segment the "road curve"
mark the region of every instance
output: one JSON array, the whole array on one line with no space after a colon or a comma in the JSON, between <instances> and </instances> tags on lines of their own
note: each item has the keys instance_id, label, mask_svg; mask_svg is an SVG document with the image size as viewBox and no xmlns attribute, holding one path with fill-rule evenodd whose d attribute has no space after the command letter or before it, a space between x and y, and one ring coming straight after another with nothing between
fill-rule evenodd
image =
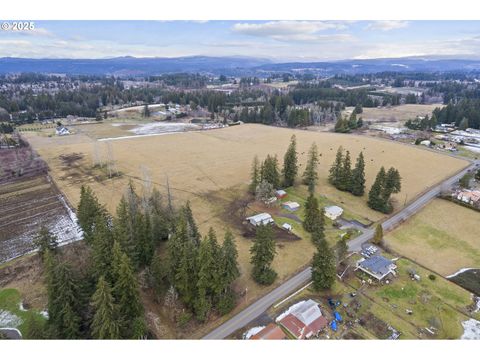
<instances>
[{"instance_id":1,"label":"road curve","mask_svg":"<svg viewBox=\"0 0 480 360\"><path fill-rule=\"evenodd\" d=\"M230 335L239 329L245 326L266 311L267 309L311 280L311 268L309 267L297 274L245 309L227 321L205 336L203 339L222 339ZM467 172L480 166L480 161L475 161L469 166L420 196L403 209L386 220L382 224L383 228L388 231L403 222L417 212L430 201L437 196L444 187L449 187L457 181ZM359 251L364 243L368 241L373 237L374 231L368 228L363 234L352 240L348 243L350 251Z\"/></svg>"}]
</instances>

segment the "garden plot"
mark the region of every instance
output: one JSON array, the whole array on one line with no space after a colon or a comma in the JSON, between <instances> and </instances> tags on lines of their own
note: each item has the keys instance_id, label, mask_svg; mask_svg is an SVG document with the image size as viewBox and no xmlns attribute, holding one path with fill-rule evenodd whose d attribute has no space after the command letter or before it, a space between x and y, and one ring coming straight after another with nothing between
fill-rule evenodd
<instances>
[{"instance_id":1,"label":"garden plot","mask_svg":"<svg viewBox=\"0 0 480 360\"><path fill-rule=\"evenodd\" d=\"M3 185L0 194L0 263L6 262L35 250L34 239L41 226L45 226L58 237L59 246L82 239L82 233L77 224L76 214L71 210L62 196L45 175L33 178Z\"/></svg>"}]
</instances>

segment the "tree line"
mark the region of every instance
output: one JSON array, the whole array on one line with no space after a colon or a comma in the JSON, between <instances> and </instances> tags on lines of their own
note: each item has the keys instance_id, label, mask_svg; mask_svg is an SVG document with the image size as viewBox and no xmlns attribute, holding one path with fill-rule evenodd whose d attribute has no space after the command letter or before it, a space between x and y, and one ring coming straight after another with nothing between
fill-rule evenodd
<instances>
[{"instance_id":1,"label":"tree line","mask_svg":"<svg viewBox=\"0 0 480 360\"><path fill-rule=\"evenodd\" d=\"M79 339L83 338L106 339L137 339L149 336L140 294L139 279L145 277L145 286L153 288L158 298L178 298L177 308L184 307L187 314L194 314L198 321L206 321L215 310L222 315L227 313L235 306L236 296L231 285L240 274L237 261L237 252L233 235L227 230L222 246L218 244L213 228L202 241L188 202L178 210L172 207L170 199L166 204L160 193L154 188L149 196L139 196L131 182L118 204L115 216L109 214L89 187L82 187L77 213L89 255L86 261L87 266L81 270L75 269L59 255L57 239L46 228L41 229L35 241L43 261L48 300L48 317L47 328L40 332L49 338ZM165 241L167 246L160 246Z\"/></svg>"}]
</instances>

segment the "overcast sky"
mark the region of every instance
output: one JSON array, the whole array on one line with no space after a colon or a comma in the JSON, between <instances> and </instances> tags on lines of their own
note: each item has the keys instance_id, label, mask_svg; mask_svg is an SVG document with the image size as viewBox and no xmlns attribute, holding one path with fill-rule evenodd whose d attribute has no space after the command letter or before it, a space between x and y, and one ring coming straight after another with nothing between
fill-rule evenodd
<instances>
[{"instance_id":1,"label":"overcast sky","mask_svg":"<svg viewBox=\"0 0 480 360\"><path fill-rule=\"evenodd\" d=\"M306 61L375 58L414 56L454 56L460 58L480 58L480 21L279 21L80 21L36 21L35 30L18 32L0 30L0 57L65 58L103 58L123 56L148 57L172 57L197 55L220 56L248 56L266 58L276 61Z\"/></svg>"}]
</instances>

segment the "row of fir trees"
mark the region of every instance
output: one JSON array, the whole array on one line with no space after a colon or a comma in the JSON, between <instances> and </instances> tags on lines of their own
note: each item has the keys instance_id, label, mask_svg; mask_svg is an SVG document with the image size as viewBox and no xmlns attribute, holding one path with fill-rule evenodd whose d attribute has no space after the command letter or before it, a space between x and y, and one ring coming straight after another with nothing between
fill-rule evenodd
<instances>
[{"instance_id":1,"label":"row of fir trees","mask_svg":"<svg viewBox=\"0 0 480 360\"><path fill-rule=\"evenodd\" d=\"M363 152L359 153L355 166L352 170L350 152L347 150L344 156L343 152L343 148L340 146L337 151L335 160L330 169L328 181L339 190L349 192L356 196L363 196L365 192L365 162Z\"/></svg>"},{"instance_id":2,"label":"row of fir trees","mask_svg":"<svg viewBox=\"0 0 480 360\"><path fill-rule=\"evenodd\" d=\"M219 245L212 228L202 242L189 203L177 210L173 208L170 201L166 207L160 194L155 188L149 196L138 196L131 182L118 204L115 216L110 216L89 187L82 187L80 200L77 211L79 224L82 229L88 253L85 267L76 269L61 256L57 246L57 239L45 228L41 229L35 240L44 265L49 317L46 328L36 332L46 338L69 339L91 338L96 339L140 339L148 336L143 307L140 296L139 277L146 274L146 285L158 290L157 294L165 295L167 288L179 295L184 307L202 321L206 320L211 311L215 309L222 314L229 312L235 305L236 299L231 284L240 274L237 261L237 252L232 234L227 231L223 244ZM160 243L167 241L166 254L160 251Z\"/></svg>"}]
</instances>

